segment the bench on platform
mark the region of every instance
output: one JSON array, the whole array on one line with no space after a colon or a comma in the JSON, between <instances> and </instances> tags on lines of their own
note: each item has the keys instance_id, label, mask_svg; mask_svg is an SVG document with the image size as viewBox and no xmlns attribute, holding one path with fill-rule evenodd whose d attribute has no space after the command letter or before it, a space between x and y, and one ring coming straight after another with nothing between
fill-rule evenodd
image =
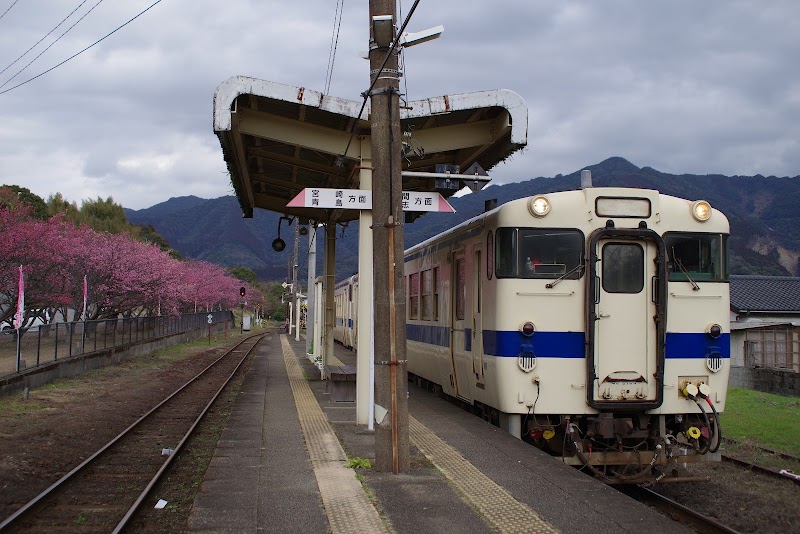
<instances>
[{"instance_id":1,"label":"bench on platform","mask_svg":"<svg viewBox=\"0 0 800 534\"><path fill-rule=\"evenodd\" d=\"M349 365L324 365L325 378L327 379L326 390L331 395L330 400L334 402L355 402L356 398L356 368Z\"/></svg>"}]
</instances>

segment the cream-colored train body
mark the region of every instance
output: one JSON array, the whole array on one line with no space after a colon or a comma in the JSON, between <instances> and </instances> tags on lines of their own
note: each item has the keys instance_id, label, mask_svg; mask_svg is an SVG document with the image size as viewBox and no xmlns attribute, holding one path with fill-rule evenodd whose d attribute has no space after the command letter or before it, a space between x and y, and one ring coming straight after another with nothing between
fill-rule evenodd
<instances>
[{"instance_id":1,"label":"cream-colored train body","mask_svg":"<svg viewBox=\"0 0 800 534\"><path fill-rule=\"evenodd\" d=\"M358 275L354 275L336 284L334 292L335 314L334 340L349 348L356 348L357 332L358 310L357 306L358 300Z\"/></svg>"},{"instance_id":2,"label":"cream-colored train body","mask_svg":"<svg viewBox=\"0 0 800 534\"><path fill-rule=\"evenodd\" d=\"M729 368L729 291L726 248L729 225L726 217L703 201L694 202L643 189L590 188L552 193L509 202L405 251L408 373L438 386L448 395L463 401L499 426L574 465L582 465L611 483L684 476L678 466L692 461L719 460L720 427L715 413L724 410Z\"/></svg>"}]
</instances>

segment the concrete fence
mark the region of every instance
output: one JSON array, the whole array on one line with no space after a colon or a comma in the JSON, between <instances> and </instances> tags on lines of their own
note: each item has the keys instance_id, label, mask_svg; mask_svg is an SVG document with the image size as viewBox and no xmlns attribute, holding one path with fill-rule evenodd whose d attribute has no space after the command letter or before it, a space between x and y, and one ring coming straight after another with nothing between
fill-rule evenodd
<instances>
[{"instance_id":1,"label":"concrete fence","mask_svg":"<svg viewBox=\"0 0 800 534\"><path fill-rule=\"evenodd\" d=\"M43 361L40 341L35 354L35 366L22 365L18 371L0 376L0 396L42 386L56 379L76 376L86 371L118 363L127 357L148 354L160 349L208 336L210 327L212 333L219 333L232 328L234 323L232 311L214 312L210 324L207 314L188 314L178 318L138 318L138 327L125 329L121 327L119 337L114 336L112 344L107 342L99 349L96 343L86 343L86 338L98 331L98 325L89 326L84 323L60 323L62 329L71 335L70 347L76 337L81 339L81 351L66 356L60 355L57 349L54 358L50 361ZM75 335L76 325L80 325L81 336ZM89 337L94 341L98 337Z\"/></svg>"},{"instance_id":2,"label":"concrete fence","mask_svg":"<svg viewBox=\"0 0 800 534\"><path fill-rule=\"evenodd\" d=\"M732 367L730 371L729 387L748 389L787 396L800 396L800 373L789 370L765 368L743 367Z\"/></svg>"}]
</instances>

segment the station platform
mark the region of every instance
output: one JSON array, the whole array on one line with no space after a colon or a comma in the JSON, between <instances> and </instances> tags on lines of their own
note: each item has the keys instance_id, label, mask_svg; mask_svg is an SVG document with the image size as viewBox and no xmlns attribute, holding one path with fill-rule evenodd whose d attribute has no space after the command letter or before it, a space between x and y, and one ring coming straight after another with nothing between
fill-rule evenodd
<instances>
[{"instance_id":1,"label":"station platform","mask_svg":"<svg viewBox=\"0 0 800 534\"><path fill-rule=\"evenodd\" d=\"M496 532L557 532L574 533L620 532L677 533L685 529L679 524L566 465L433 394L409 384L411 471L398 475L348 467L348 458L374 459L374 433L355 423L355 405L351 402L332 402L317 368L305 356L305 341L276 332L266 335L256 353L192 509L188 524L188 532L217 532L390 533L463 532L473 534ZM335 356L343 365L355 365L355 354L337 344Z\"/></svg>"}]
</instances>

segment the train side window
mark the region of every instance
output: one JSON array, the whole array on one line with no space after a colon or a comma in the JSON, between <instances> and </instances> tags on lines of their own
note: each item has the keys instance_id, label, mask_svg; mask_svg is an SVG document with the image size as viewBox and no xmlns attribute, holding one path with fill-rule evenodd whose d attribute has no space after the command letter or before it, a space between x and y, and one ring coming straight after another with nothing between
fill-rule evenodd
<instances>
[{"instance_id":1,"label":"train side window","mask_svg":"<svg viewBox=\"0 0 800 534\"><path fill-rule=\"evenodd\" d=\"M439 280L439 268L435 267L433 270L432 279L433 302L432 319L437 321L439 318L439 313L438 315L439 308L438 304L439 300L438 284Z\"/></svg>"},{"instance_id":2,"label":"train side window","mask_svg":"<svg viewBox=\"0 0 800 534\"><path fill-rule=\"evenodd\" d=\"M602 249L602 287L608 293L628 293L633 294L640 293L644 287L644 249L637 243L606 243Z\"/></svg>"},{"instance_id":3,"label":"train side window","mask_svg":"<svg viewBox=\"0 0 800 534\"><path fill-rule=\"evenodd\" d=\"M663 235L668 257L669 281L687 281L687 274L692 280L701 281L724 281L728 279L727 264L727 235L713 234L670 232Z\"/></svg>"},{"instance_id":4,"label":"train side window","mask_svg":"<svg viewBox=\"0 0 800 534\"><path fill-rule=\"evenodd\" d=\"M517 260L517 241L516 236L517 232L517 228L500 228L496 230L495 249L495 274L499 277L513 277L517 276L516 270Z\"/></svg>"},{"instance_id":5,"label":"train side window","mask_svg":"<svg viewBox=\"0 0 800 534\"><path fill-rule=\"evenodd\" d=\"M491 230L487 234L487 251L486 255L487 261L486 269L487 273L487 279L490 280L492 279L494 268L494 247L493 234Z\"/></svg>"},{"instance_id":6,"label":"train side window","mask_svg":"<svg viewBox=\"0 0 800 534\"><path fill-rule=\"evenodd\" d=\"M409 278L409 314L411 319L419 319L420 273L412 273Z\"/></svg>"},{"instance_id":7,"label":"train side window","mask_svg":"<svg viewBox=\"0 0 800 534\"><path fill-rule=\"evenodd\" d=\"M426 320L431 320L433 315L433 284L432 286L433 278L433 270L428 270L422 271L421 303L422 306L421 319Z\"/></svg>"},{"instance_id":8,"label":"train side window","mask_svg":"<svg viewBox=\"0 0 800 534\"><path fill-rule=\"evenodd\" d=\"M459 259L456 263L456 272L457 274L455 300L455 310L456 320L465 320L466 296L466 264L464 259Z\"/></svg>"}]
</instances>

